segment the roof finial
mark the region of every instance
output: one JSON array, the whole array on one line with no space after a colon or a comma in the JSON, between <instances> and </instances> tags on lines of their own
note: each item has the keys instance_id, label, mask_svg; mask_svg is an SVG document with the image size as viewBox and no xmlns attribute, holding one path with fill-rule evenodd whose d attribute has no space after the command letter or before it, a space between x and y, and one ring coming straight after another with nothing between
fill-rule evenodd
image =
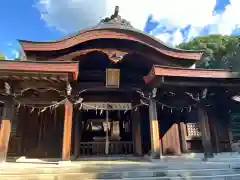
<instances>
[{"instance_id":1,"label":"roof finial","mask_svg":"<svg viewBox=\"0 0 240 180\"><path fill-rule=\"evenodd\" d=\"M116 18L118 16L119 12L119 6L115 6L115 10L113 16L112 14L113 18Z\"/></svg>"},{"instance_id":2,"label":"roof finial","mask_svg":"<svg viewBox=\"0 0 240 180\"><path fill-rule=\"evenodd\" d=\"M118 25L122 25L128 27L132 27L130 23L131 22L129 22L124 19L123 20L119 14L119 6L115 6L114 14L111 15L111 17L107 17L101 20L100 23L101 24L105 23Z\"/></svg>"}]
</instances>

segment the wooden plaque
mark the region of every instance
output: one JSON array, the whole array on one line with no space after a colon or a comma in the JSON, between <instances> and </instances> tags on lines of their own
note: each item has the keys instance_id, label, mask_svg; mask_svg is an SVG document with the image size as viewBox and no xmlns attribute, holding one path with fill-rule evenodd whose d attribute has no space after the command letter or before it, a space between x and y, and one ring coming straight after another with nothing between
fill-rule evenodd
<instances>
[{"instance_id":1,"label":"wooden plaque","mask_svg":"<svg viewBox=\"0 0 240 180\"><path fill-rule=\"evenodd\" d=\"M119 88L120 78L120 69L106 69L106 87L113 88Z\"/></svg>"}]
</instances>

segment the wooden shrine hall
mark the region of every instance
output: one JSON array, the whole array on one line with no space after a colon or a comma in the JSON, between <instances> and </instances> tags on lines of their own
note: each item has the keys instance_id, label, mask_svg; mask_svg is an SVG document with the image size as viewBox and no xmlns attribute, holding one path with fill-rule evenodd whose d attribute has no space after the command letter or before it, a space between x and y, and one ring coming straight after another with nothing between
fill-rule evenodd
<instances>
[{"instance_id":1,"label":"wooden shrine hall","mask_svg":"<svg viewBox=\"0 0 240 180\"><path fill-rule=\"evenodd\" d=\"M21 46L25 56L25 60L6 60L0 61L0 99L1 105L0 112L2 116L0 126L0 153L1 161L5 161L8 157L59 158L66 160L92 156L106 156L123 155L142 156L148 154L155 158L160 158L165 155L179 155L190 152L204 152L206 157L212 157L214 153L220 153L226 151L231 151L231 143L239 139L240 133L236 124L240 122L238 114L231 115L239 110L237 101L240 83L239 73L220 70L208 70L195 68L195 64L201 60L204 52L196 51L188 51L170 47L157 39L135 28L118 14L118 6L114 13L111 17L102 20L94 27L80 31L74 35L54 41L38 42L19 40Z\"/></svg>"}]
</instances>

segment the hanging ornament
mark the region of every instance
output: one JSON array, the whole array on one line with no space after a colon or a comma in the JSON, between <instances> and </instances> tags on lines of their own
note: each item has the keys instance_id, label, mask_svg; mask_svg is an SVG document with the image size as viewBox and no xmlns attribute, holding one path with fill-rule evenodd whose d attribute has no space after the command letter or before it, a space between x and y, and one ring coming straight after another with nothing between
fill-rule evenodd
<instances>
[{"instance_id":1,"label":"hanging ornament","mask_svg":"<svg viewBox=\"0 0 240 180\"><path fill-rule=\"evenodd\" d=\"M202 93L202 98L205 99L207 95L208 91L208 90L209 89L205 88Z\"/></svg>"},{"instance_id":2,"label":"hanging ornament","mask_svg":"<svg viewBox=\"0 0 240 180\"><path fill-rule=\"evenodd\" d=\"M191 106L189 106L189 112L191 112Z\"/></svg>"},{"instance_id":3,"label":"hanging ornament","mask_svg":"<svg viewBox=\"0 0 240 180\"><path fill-rule=\"evenodd\" d=\"M80 103L79 110L81 110L83 105L84 104Z\"/></svg>"},{"instance_id":4,"label":"hanging ornament","mask_svg":"<svg viewBox=\"0 0 240 180\"><path fill-rule=\"evenodd\" d=\"M43 112L48 108L45 107L39 112Z\"/></svg>"},{"instance_id":5,"label":"hanging ornament","mask_svg":"<svg viewBox=\"0 0 240 180\"><path fill-rule=\"evenodd\" d=\"M199 102L200 98L200 93L197 93L197 99Z\"/></svg>"},{"instance_id":6,"label":"hanging ornament","mask_svg":"<svg viewBox=\"0 0 240 180\"><path fill-rule=\"evenodd\" d=\"M34 107L33 106L30 113L32 113L34 111Z\"/></svg>"},{"instance_id":7,"label":"hanging ornament","mask_svg":"<svg viewBox=\"0 0 240 180\"><path fill-rule=\"evenodd\" d=\"M172 112L172 107L170 110L171 114Z\"/></svg>"}]
</instances>

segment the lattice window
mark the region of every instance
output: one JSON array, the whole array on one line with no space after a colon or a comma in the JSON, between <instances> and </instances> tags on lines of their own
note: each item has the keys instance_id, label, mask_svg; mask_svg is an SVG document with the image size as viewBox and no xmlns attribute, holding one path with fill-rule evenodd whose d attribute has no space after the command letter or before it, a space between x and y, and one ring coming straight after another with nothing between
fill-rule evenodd
<instances>
[{"instance_id":1,"label":"lattice window","mask_svg":"<svg viewBox=\"0 0 240 180\"><path fill-rule=\"evenodd\" d=\"M120 78L120 69L106 69L106 87L115 88L119 88Z\"/></svg>"},{"instance_id":2,"label":"lattice window","mask_svg":"<svg viewBox=\"0 0 240 180\"><path fill-rule=\"evenodd\" d=\"M197 137L201 136L201 134L200 127L198 123L187 123L187 130L188 136L197 136Z\"/></svg>"}]
</instances>

